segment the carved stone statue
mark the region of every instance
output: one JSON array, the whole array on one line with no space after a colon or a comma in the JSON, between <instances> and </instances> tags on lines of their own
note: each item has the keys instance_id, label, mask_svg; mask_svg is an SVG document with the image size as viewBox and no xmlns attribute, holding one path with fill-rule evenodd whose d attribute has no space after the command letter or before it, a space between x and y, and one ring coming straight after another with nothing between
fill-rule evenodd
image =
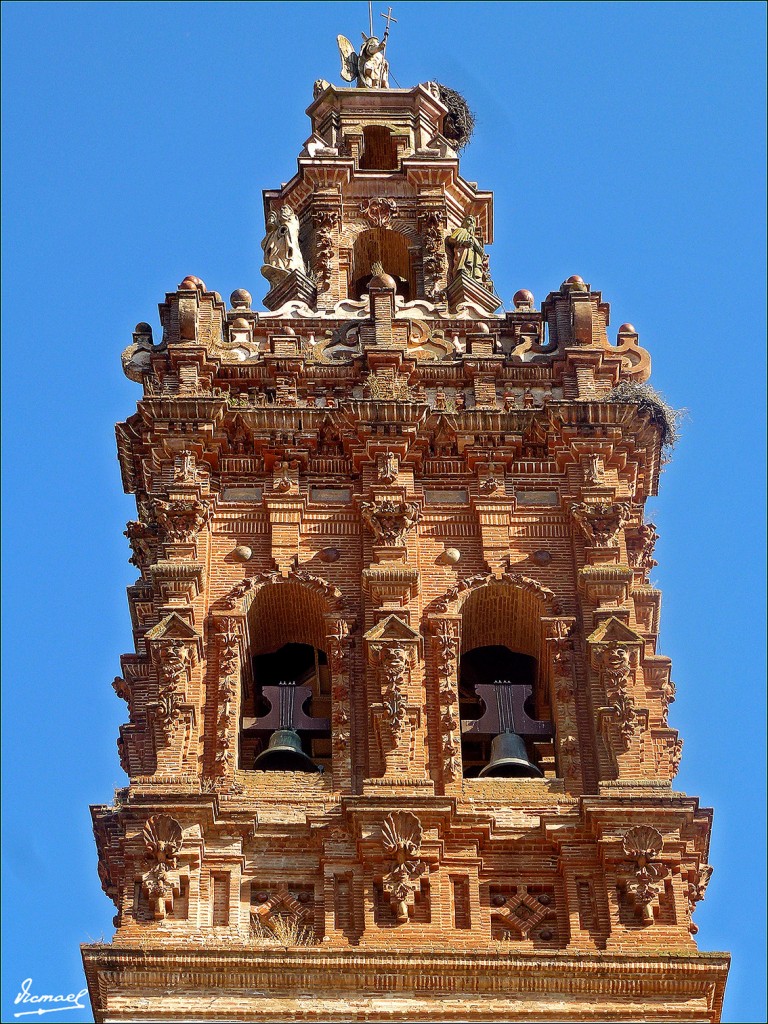
<instances>
[{"instance_id":1,"label":"carved stone statue","mask_svg":"<svg viewBox=\"0 0 768 1024\"><path fill-rule=\"evenodd\" d=\"M363 42L359 54L355 52L353 44L343 35L336 36L341 58L341 75L344 80L350 82L356 80L357 88L389 88L389 65L384 56L388 33L388 27L381 41L374 35L367 36L362 32Z\"/></svg>"},{"instance_id":2,"label":"carved stone statue","mask_svg":"<svg viewBox=\"0 0 768 1024\"><path fill-rule=\"evenodd\" d=\"M483 284L484 280L484 271L483 262L484 252L483 243L476 233L476 221L474 216L468 215L463 221L461 226L453 230L445 239L446 248L451 262L449 274L450 280L454 280L460 272L475 280Z\"/></svg>"},{"instance_id":3,"label":"carved stone statue","mask_svg":"<svg viewBox=\"0 0 768 1024\"><path fill-rule=\"evenodd\" d=\"M299 221L292 208L285 204L279 212L271 211L267 219L267 233L261 244L264 254L264 265L261 272L274 286L286 275L295 270L305 275L305 266L299 245Z\"/></svg>"}]
</instances>

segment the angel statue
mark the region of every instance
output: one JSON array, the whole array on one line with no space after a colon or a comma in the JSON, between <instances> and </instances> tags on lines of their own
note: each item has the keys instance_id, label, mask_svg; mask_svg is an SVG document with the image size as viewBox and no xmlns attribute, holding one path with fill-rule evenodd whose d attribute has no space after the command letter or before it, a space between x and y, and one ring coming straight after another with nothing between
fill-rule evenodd
<instances>
[{"instance_id":1,"label":"angel statue","mask_svg":"<svg viewBox=\"0 0 768 1024\"><path fill-rule=\"evenodd\" d=\"M273 286L287 274L294 270L305 273L305 267L298 240L299 230L299 219L289 205L284 205L278 212L270 210L266 225L267 233L261 244L264 252L264 264L261 271Z\"/></svg>"},{"instance_id":2,"label":"angel statue","mask_svg":"<svg viewBox=\"0 0 768 1024\"><path fill-rule=\"evenodd\" d=\"M353 44L343 35L336 36L341 58L341 77L350 83L356 79L358 88L389 88L389 65L384 55L389 30L388 26L381 41L375 36L361 33L363 41L359 54L355 52Z\"/></svg>"}]
</instances>

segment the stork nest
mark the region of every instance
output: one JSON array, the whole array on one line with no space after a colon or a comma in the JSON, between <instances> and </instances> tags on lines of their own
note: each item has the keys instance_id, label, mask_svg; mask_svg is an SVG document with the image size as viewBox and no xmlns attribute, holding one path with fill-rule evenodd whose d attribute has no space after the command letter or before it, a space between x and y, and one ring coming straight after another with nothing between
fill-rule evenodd
<instances>
[{"instance_id":1,"label":"stork nest","mask_svg":"<svg viewBox=\"0 0 768 1024\"><path fill-rule=\"evenodd\" d=\"M457 151L463 150L469 142L473 133L475 124L475 117L462 94L438 82L437 83L441 101L448 109L448 113L444 120L443 129L443 134L447 140L453 144Z\"/></svg>"},{"instance_id":2,"label":"stork nest","mask_svg":"<svg viewBox=\"0 0 768 1024\"><path fill-rule=\"evenodd\" d=\"M647 384L624 380L607 397L607 401L614 402L629 403L637 405L640 411L648 414L652 422L660 427L662 448L670 451L680 439L680 423L685 414L685 410L675 410L656 389Z\"/></svg>"}]
</instances>

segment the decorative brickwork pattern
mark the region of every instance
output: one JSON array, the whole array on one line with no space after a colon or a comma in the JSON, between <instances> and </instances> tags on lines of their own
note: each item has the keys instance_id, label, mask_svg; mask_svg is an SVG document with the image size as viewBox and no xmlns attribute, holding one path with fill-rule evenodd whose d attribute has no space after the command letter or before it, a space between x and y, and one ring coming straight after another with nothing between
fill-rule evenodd
<instances>
[{"instance_id":1,"label":"decorative brickwork pattern","mask_svg":"<svg viewBox=\"0 0 768 1024\"><path fill-rule=\"evenodd\" d=\"M96 1020L718 1021L728 966L727 954L698 952L692 915L710 880L708 850L712 813L672 787L683 744L668 720L675 693L669 660L657 653L660 594L648 582L657 534L643 510L659 486L661 430L636 403L607 400L620 382L647 380L651 361L630 324L608 339L609 305L579 277L570 277L538 307L529 291L517 292L514 310L499 313L484 248L493 242L492 195L465 181L443 129L448 112L434 83L407 90L373 87L339 89L319 80L309 112L313 131L286 186L264 192L266 314L239 288L228 306L198 278L189 276L160 304L162 339L140 323L122 360L126 374L143 388L136 412L116 428L124 487L137 497L137 517L125 529L138 578L128 591L135 645L113 686L128 710L117 744L128 783L113 805L92 808L101 883L116 907L114 940L82 948Z\"/></svg>"}]
</instances>

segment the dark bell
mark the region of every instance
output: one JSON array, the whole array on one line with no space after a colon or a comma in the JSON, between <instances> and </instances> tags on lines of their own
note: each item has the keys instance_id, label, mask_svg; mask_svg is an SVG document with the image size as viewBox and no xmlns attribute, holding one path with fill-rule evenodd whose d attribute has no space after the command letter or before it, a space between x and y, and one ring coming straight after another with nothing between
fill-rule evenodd
<instances>
[{"instance_id":1,"label":"dark bell","mask_svg":"<svg viewBox=\"0 0 768 1024\"><path fill-rule=\"evenodd\" d=\"M506 732L498 735L493 739L491 749L491 758L489 764L479 772L479 777L541 778L544 774L528 758L524 738L512 732Z\"/></svg>"},{"instance_id":2,"label":"dark bell","mask_svg":"<svg viewBox=\"0 0 768 1024\"><path fill-rule=\"evenodd\" d=\"M270 737L268 747L256 757L254 764L254 770L271 771L298 771L318 773L323 771L322 767L315 764L303 751L298 733L292 729L276 729Z\"/></svg>"}]
</instances>

